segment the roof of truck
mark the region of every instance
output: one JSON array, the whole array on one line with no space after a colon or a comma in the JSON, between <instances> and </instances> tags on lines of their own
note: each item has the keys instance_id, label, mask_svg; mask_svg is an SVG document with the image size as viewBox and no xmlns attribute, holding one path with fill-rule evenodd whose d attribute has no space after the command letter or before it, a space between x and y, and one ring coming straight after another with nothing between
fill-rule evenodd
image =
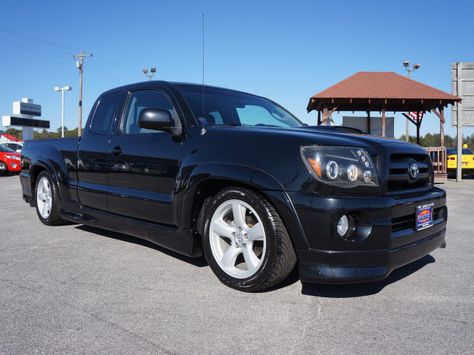
<instances>
[{"instance_id":1,"label":"roof of truck","mask_svg":"<svg viewBox=\"0 0 474 355\"><path fill-rule=\"evenodd\" d=\"M104 93L112 92L118 90L130 89L149 88L154 86L177 87L182 86L197 87L201 88L203 87L212 89L225 90L245 94L256 96L260 96L253 94L238 90L226 88L204 84L181 82L176 82L157 80L149 80L151 81L146 81L129 84L118 87L108 90Z\"/></svg>"}]
</instances>

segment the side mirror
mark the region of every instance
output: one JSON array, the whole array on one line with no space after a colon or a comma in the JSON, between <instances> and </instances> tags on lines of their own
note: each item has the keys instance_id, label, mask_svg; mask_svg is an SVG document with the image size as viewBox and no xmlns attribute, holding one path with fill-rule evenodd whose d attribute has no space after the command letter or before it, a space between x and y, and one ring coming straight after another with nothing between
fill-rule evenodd
<instances>
[{"instance_id":1,"label":"side mirror","mask_svg":"<svg viewBox=\"0 0 474 355\"><path fill-rule=\"evenodd\" d=\"M172 133L173 135L177 135L181 134L181 127L177 127L174 122L169 111L160 109L156 109L148 108L141 111L139 119L139 126L142 128Z\"/></svg>"}]
</instances>

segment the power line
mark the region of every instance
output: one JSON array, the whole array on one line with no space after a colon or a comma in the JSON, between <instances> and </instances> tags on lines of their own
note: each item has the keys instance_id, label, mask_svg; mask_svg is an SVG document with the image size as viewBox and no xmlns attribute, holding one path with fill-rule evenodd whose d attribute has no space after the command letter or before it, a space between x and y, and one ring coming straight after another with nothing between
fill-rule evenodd
<instances>
[{"instance_id":1,"label":"power line","mask_svg":"<svg viewBox=\"0 0 474 355\"><path fill-rule=\"evenodd\" d=\"M64 52L57 52L53 51L50 49L42 47L34 47L28 44L22 45L15 42L11 42L11 39L0 37L0 47L5 46L13 48L20 49L26 51L30 53L46 55L54 56L64 58L68 55ZM43 52L47 50L47 53Z\"/></svg>"},{"instance_id":2,"label":"power line","mask_svg":"<svg viewBox=\"0 0 474 355\"><path fill-rule=\"evenodd\" d=\"M117 77L116 73L114 73L107 68L109 67L105 66L105 67L100 64L100 62L94 61L96 62L91 62L91 65L95 67L100 73L102 75L109 80L112 78L116 78Z\"/></svg>"},{"instance_id":3,"label":"power line","mask_svg":"<svg viewBox=\"0 0 474 355\"><path fill-rule=\"evenodd\" d=\"M15 36L24 38L29 40L48 45L56 47L64 51L69 53L73 49L53 42L40 39L26 35L14 32L1 28L0 27L0 32L1 32Z\"/></svg>"},{"instance_id":4,"label":"power line","mask_svg":"<svg viewBox=\"0 0 474 355\"><path fill-rule=\"evenodd\" d=\"M102 83L108 85L109 87L111 83L109 79L100 69L96 64L95 62L90 62L90 68L93 73L96 77L102 81Z\"/></svg>"}]
</instances>

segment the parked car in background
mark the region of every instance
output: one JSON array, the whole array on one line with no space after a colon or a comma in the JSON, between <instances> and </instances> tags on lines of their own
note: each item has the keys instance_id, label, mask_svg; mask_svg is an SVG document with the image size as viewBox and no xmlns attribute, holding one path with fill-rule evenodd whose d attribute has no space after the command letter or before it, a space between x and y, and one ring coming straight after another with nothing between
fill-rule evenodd
<instances>
[{"instance_id":1,"label":"parked car in background","mask_svg":"<svg viewBox=\"0 0 474 355\"><path fill-rule=\"evenodd\" d=\"M467 144L464 144L462 151L462 174L474 174L474 152L468 148ZM456 177L457 159L457 148L447 148L446 152L447 158L447 169L448 177L452 178Z\"/></svg>"},{"instance_id":2,"label":"parked car in background","mask_svg":"<svg viewBox=\"0 0 474 355\"><path fill-rule=\"evenodd\" d=\"M21 151L23 147L23 143L15 142L9 142L7 143L2 143L2 145L7 147L15 151L16 152L21 153Z\"/></svg>"},{"instance_id":3,"label":"parked car in background","mask_svg":"<svg viewBox=\"0 0 474 355\"><path fill-rule=\"evenodd\" d=\"M8 174L10 172L20 172L21 168L21 154L16 152L13 150L3 145L0 145L0 176Z\"/></svg>"}]
</instances>

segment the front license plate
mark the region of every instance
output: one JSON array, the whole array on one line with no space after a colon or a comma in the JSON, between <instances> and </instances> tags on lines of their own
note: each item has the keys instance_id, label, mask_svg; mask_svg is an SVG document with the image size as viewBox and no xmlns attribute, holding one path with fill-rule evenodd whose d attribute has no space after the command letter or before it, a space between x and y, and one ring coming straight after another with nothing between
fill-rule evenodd
<instances>
[{"instance_id":1,"label":"front license plate","mask_svg":"<svg viewBox=\"0 0 474 355\"><path fill-rule=\"evenodd\" d=\"M417 231L425 229L431 227L433 224L433 209L434 203L431 203L422 205L416 207L416 229Z\"/></svg>"}]
</instances>

